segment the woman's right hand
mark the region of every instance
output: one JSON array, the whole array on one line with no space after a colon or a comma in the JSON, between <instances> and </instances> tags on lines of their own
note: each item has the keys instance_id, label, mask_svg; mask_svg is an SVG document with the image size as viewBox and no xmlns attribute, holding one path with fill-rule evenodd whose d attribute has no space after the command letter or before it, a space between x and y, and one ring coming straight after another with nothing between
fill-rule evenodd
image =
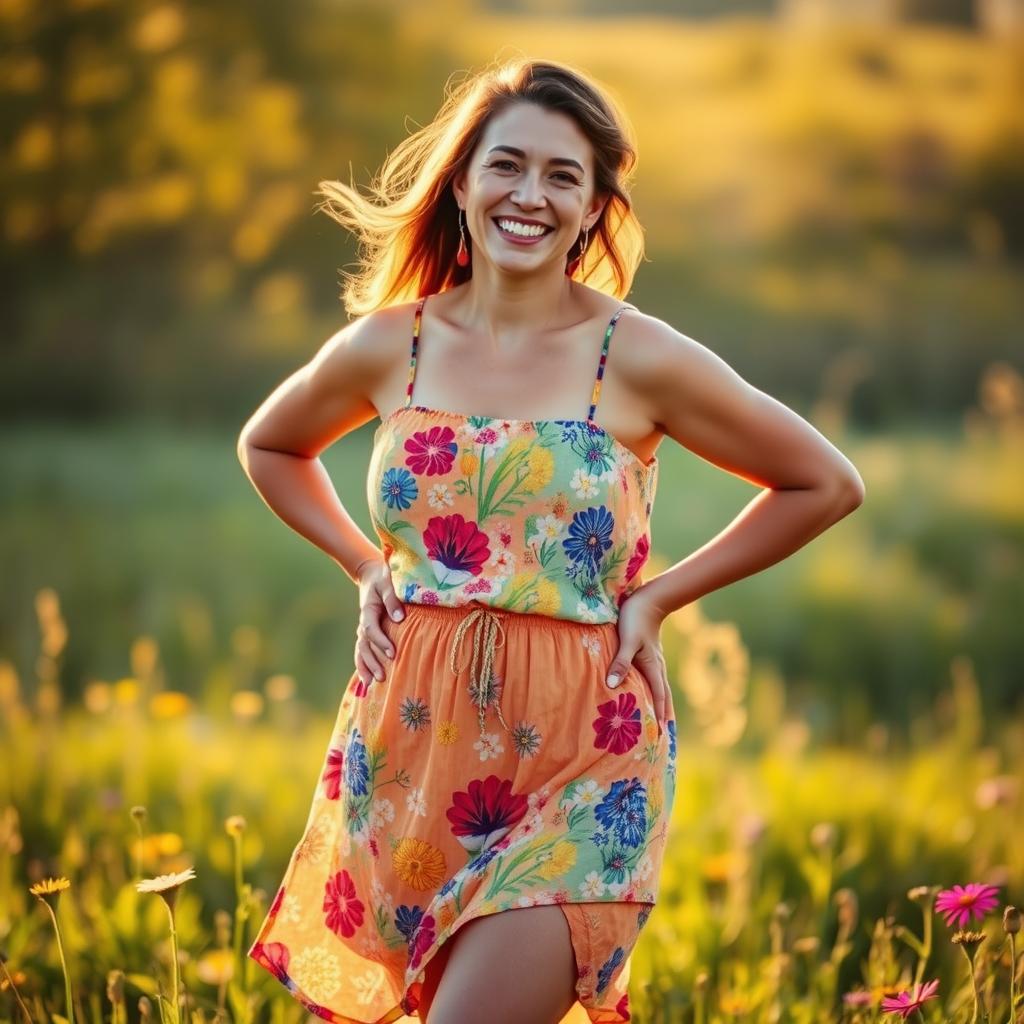
<instances>
[{"instance_id":1,"label":"woman's right hand","mask_svg":"<svg viewBox=\"0 0 1024 1024\"><path fill-rule=\"evenodd\" d=\"M366 685L374 677L381 681L384 677L384 658L395 658L395 644L385 633L381 625L381 615L401 622L405 615L402 603L394 591L389 568L382 555L364 560L357 568L356 575L359 591L360 612L355 649L355 667L362 683Z\"/></svg>"}]
</instances>

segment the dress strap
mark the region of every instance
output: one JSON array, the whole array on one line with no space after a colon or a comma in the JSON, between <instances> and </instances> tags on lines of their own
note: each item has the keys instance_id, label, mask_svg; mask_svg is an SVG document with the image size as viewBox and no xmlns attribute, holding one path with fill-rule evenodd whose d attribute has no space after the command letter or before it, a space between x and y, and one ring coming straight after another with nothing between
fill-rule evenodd
<instances>
[{"instance_id":1,"label":"dress strap","mask_svg":"<svg viewBox=\"0 0 1024 1024\"><path fill-rule=\"evenodd\" d=\"M596 376L593 387L590 406L587 418L588 423L593 420L600 392L606 364L610 340L616 324L622 313L627 309L637 309L633 304L626 303L617 310L612 317L606 329Z\"/></svg>"},{"instance_id":2,"label":"dress strap","mask_svg":"<svg viewBox=\"0 0 1024 1024\"><path fill-rule=\"evenodd\" d=\"M421 327L422 315L427 296L423 296L416 302L407 385L405 407L409 407L412 400L414 383L417 367L418 345Z\"/></svg>"}]
</instances>

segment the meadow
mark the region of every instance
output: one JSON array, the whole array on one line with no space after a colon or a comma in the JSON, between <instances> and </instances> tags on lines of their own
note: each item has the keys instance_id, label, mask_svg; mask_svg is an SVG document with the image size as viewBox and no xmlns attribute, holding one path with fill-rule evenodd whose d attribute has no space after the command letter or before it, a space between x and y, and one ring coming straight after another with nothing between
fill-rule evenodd
<instances>
[{"instance_id":1,"label":"meadow","mask_svg":"<svg viewBox=\"0 0 1024 1024\"><path fill-rule=\"evenodd\" d=\"M843 448L861 469L870 497L838 542L824 537L777 569L679 609L662 626L679 727L678 789L659 901L632 959L632 1014L640 1022L882 1021L884 999L936 982L919 1015L926 1021L1008 1023L1011 972L1021 963L1006 929L1024 893L1019 754L1024 749L1024 714L987 668L1008 656L972 647L968 634L925 676L905 679L913 701L876 690L857 650L877 644L884 662L888 632L873 635L856 623L891 618L891 638L903 637L902 659L924 658L915 624L928 616L923 594L950 629L949 607L984 621L986 584L980 567L957 594L935 591L962 561L954 548L947 562L926 566L934 538L961 521L967 510L1002 530L1004 558L1018 557L1022 433L1017 416L972 418L959 437L844 439ZM166 630L168 623L234 621L208 650L227 649L185 672L168 666L158 631L141 630L142 614L107 615L110 605L79 603L72 614L59 586L41 585L22 596L32 625L18 634L33 648L0 661L0 931L7 975L0 979L0 1013L5 1021L68 1019L62 952L78 1021L176 1019L166 997L173 986L167 908L158 894L136 891L144 880L185 872L175 891L175 919L184 1020L297 1021L306 1014L276 980L243 956L298 840L326 750L340 691L316 690L303 672L289 672L270 619L252 622L252 604L148 620ZM75 545L99 537L111 581L153 572L152 596L135 608L154 609L178 551L151 541L231 520L233 483L194 457L195 438L152 448L142 473L160 471L166 488L152 508L149 497L130 513L146 544L83 501L68 538L51 531L50 556L36 544L37 566L70 558L69 575L87 571L96 553L74 563ZM829 616L809 611L831 601L839 614L853 614L845 641L838 627L821 645L850 657L849 694L834 691L835 677L825 675L800 687L765 641L788 615L800 624L794 643L808 642ZM62 457L48 437L51 500L62 469L90 467L94 495L123 474L125 449L139 437L64 439L70 447L91 444L92 461ZM68 675L78 633L109 617L110 637L124 637L123 670ZM268 585L265 603L285 608L288 585L270 586L287 550L296 558L293 541L264 553L273 572L236 579L237 592ZM653 572L693 522L671 532L672 513L690 481L687 472L665 478L666 516ZM28 496L39 481L39 451L6 458L6 487ZM963 920L946 925L936 895L957 885L990 897L966 900ZM31 502L9 515L5 538L53 528ZM744 492L699 492L720 519ZM252 495L242 518L286 533ZM170 496L191 481L193 517L187 522ZM175 567L180 577L211 558L211 549L195 543L193 561ZM351 650L331 654L334 679L348 679ZM67 889L35 896L29 887L67 878ZM255 566L266 539L242 532ZM60 947L41 899L54 904L63 939ZM89 495L88 481L65 476L62 486ZM336 626L342 648L348 626L341 615Z\"/></svg>"}]
</instances>

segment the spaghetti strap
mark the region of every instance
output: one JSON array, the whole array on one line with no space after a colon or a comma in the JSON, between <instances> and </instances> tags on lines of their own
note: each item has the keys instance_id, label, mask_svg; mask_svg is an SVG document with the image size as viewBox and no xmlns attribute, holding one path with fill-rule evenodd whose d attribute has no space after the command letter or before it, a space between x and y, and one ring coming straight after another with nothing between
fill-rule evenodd
<instances>
[{"instance_id":1,"label":"spaghetti strap","mask_svg":"<svg viewBox=\"0 0 1024 1024\"><path fill-rule=\"evenodd\" d=\"M422 296L417 302L415 311L407 385L405 407L409 407L412 400L414 383L417 365L418 347L423 309L428 296Z\"/></svg>"},{"instance_id":2,"label":"spaghetti strap","mask_svg":"<svg viewBox=\"0 0 1024 1024\"><path fill-rule=\"evenodd\" d=\"M592 423L598 400L605 369L610 340L618 319L626 309L637 309L634 305L626 303L617 310L612 317L606 329L596 376L592 391L591 402L587 418L588 422Z\"/></svg>"}]
</instances>

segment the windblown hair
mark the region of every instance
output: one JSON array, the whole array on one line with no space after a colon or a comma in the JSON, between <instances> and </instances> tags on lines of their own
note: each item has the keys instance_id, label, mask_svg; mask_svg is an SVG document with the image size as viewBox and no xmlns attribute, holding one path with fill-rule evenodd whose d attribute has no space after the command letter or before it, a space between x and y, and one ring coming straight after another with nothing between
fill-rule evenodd
<instances>
[{"instance_id":1,"label":"windblown hair","mask_svg":"<svg viewBox=\"0 0 1024 1024\"><path fill-rule=\"evenodd\" d=\"M643 229L633 211L627 187L637 159L631 128L610 97L581 72L563 63L517 58L470 76L455 86L446 85L444 103L433 121L404 139L388 157L370 187L370 198L340 181L321 181L316 194L326 198L319 208L357 235L359 273L343 272L342 300L350 317L366 315L376 309L447 289L471 278L472 264L460 268L455 259L459 243L458 206L451 183L468 163L490 118L516 102L529 102L572 117L593 147L596 194L609 196L604 209L590 231L588 246L573 276L604 292L624 299L644 254ZM582 242L582 233L566 256L577 256Z\"/></svg>"}]
</instances>

